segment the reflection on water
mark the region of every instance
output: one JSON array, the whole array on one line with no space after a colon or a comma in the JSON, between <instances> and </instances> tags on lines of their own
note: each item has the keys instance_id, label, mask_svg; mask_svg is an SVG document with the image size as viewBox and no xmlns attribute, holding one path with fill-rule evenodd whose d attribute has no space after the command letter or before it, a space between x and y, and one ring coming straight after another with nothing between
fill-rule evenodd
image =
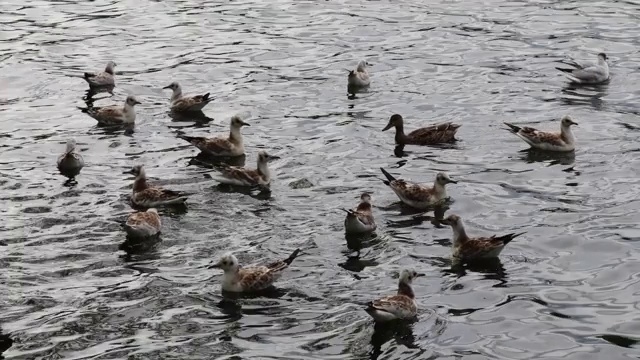
<instances>
[{"instance_id":1,"label":"reflection on water","mask_svg":"<svg viewBox=\"0 0 640 360\"><path fill-rule=\"evenodd\" d=\"M228 2L192 1L134 3L109 0L35 3L6 0L0 6L0 148L0 267L5 281L0 289L0 350L7 359L168 358L307 359L550 358L550 353L567 360L637 358L638 222L640 164L637 145L640 81L637 63L638 7L628 2L591 2L574 11L558 3L520 2L515 6L477 1L392 2ZM131 180L119 174L134 164L145 164L155 183L189 194L186 206L159 208L163 224L161 237L138 242L127 238L119 224L130 212ZM220 275L203 266L231 250L245 263L258 263L298 247L306 250L279 279L272 294L235 298L220 293ZM378 328L360 306L398 285L388 274L409 266L429 275L414 286L421 313L415 323ZM459 264L451 263L451 229L438 223L448 211L461 215L470 233L492 234L524 229L531 235L510 244L497 261ZM444 207L421 212L402 205L381 179L379 168L400 168L404 179L431 184L437 171L457 175L462 181L446 190L451 199ZM503 122L542 123L540 128L554 129L563 113L578 120L576 153L517 152L525 144L501 129ZM405 115L418 125L452 121L462 124L455 145L398 147L382 129L394 112ZM251 127L243 129L246 157L211 160L176 135L185 132L211 136L228 133L228 118L236 114L252 113ZM253 167L260 149L283 155L272 167L271 191L221 186L210 177L222 164ZM554 69L558 58L587 58L601 50L610 54L612 81L598 86L574 86ZM374 194L377 232L369 238L345 238L341 209L365 190ZM171 114L167 93L160 88L178 77L186 88L210 88L215 101L196 114ZM135 128L103 127L79 110L122 103L129 93L139 98ZM71 182L56 171L56 160L66 139L75 138L86 165ZM82 72L110 60L118 62L117 87L88 90ZM345 95L347 69L363 58L373 61L371 88ZM5 334L15 341L6 350Z\"/></svg>"}]
</instances>

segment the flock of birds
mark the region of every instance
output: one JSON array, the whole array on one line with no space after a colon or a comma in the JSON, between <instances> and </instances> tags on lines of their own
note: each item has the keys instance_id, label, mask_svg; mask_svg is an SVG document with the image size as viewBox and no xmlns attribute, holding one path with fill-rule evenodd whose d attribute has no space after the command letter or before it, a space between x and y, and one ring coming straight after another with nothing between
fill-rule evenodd
<instances>
[{"instance_id":1,"label":"flock of birds","mask_svg":"<svg viewBox=\"0 0 640 360\"><path fill-rule=\"evenodd\" d=\"M131 201L135 208L147 209L130 213L124 227L127 235L133 238L145 238L157 236L161 229L161 219L155 207L183 204L187 199L187 194L149 185L143 165L136 165L128 172L135 176L132 190ZM209 267L223 270L222 291L236 293L256 292L270 288L300 253L301 249L296 249L290 256L283 260L260 266L241 266L233 254L227 253ZM456 261L472 261L480 259L497 257L508 243L524 233L513 233L501 236L481 237L470 237L466 232L462 219L454 213L438 221L451 227L453 231L452 257ZM397 178L381 167L385 183L404 204L416 209L425 210L442 204L448 199L446 188L447 184L457 184L445 173L438 173L432 186ZM411 269L404 269L400 275L397 293L369 302L365 311L378 322L416 318L417 307L411 283L415 278L423 275ZM564 116L560 121L560 132L547 132L506 123L507 129L535 149L556 152L569 152L575 150L576 140L570 127L578 124L569 116ZM460 125L448 122L421 128L405 133L403 116L394 113L382 131L395 128L395 141L397 145L433 145L455 141L455 136ZM253 169L225 164L223 160L217 169L214 179L223 184L248 187L269 191L271 179L268 163L277 157L262 151L258 153L257 167ZM228 159L245 154L241 128L250 125L238 116L231 117L229 135L210 138L179 135L207 155L221 159ZM100 125L114 126L134 124L136 116L135 105L140 104L134 95L128 95L123 106L90 107L82 111L97 120ZM580 84L598 84L610 80L606 54L600 52L597 63L585 65L572 61L564 62L572 68L559 68L572 82ZM371 195L365 192L356 208L347 210L344 225L346 234L372 234L377 228L372 210ZM208 94L191 96L183 95L181 87L176 81L163 88L173 90L170 101L171 111L185 113L201 111L211 100ZM84 165L83 157L75 151L76 143L72 138L67 143L65 152L58 158L57 164L60 172L70 178L77 176ZM112 89L115 85L115 62L109 62L104 72L83 74L91 90ZM367 61L359 62L354 70L349 71L347 88L350 94L369 88L371 82Z\"/></svg>"}]
</instances>

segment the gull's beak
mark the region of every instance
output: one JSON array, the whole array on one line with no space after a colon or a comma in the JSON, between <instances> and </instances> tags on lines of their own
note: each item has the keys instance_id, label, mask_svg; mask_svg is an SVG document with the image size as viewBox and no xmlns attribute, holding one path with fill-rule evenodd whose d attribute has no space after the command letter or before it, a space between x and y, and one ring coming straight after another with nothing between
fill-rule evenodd
<instances>
[{"instance_id":1,"label":"gull's beak","mask_svg":"<svg viewBox=\"0 0 640 360\"><path fill-rule=\"evenodd\" d=\"M137 100L136 101L135 99L134 104L141 104L141 102Z\"/></svg>"},{"instance_id":2,"label":"gull's beak","mask_svg":"<svg viewBox=\"0 0 640 360\"><path fill-rule=\"evenodd\" d=\"M451 225L451 222L447 219L446 218L444 219L439 220L440 223L446 225Z\"/></svg>"},{"instance_id":3,"label":"gull's beak","mask_svg":"<svg viewBox=\"0 0 640 360\"><path fill-rule=\"evenodd\" d=\"M267 160L276 160L281 158L278 156L272 155L268 155Z\"/></svg>"},{"instance_id":4,"label":"gull's beak","mask_svg":"<svg viewBox=\"0 0 640 360\"><path fill-rule=\"evenodd\" d=\"M242 126L252 126L250 124L243 121L241 123Z\"/></svg>"},{"instance_id":5,"label":"gull's beak","mask_svg":"<svg viewBox=\"0 0 640 360\"><path fill-rule=\"evenodd\" d=\"M571 125L577 125L579 124L573 121L571 121Z\"/></svg>"},{"instance_id":6,"label":"gull's beak","mask_svg":"<svg viewBox=\"0 0 640 360\"><path fill-rule=\"evenodd\" d=\"M130 170L124 171L123 174L128 174L133 175L134 173L132 169Z\"/></svg>"},{"instance_id":7,"label":"gull's beak","mask_svg":"<svg viewBox=\"0 0 640 360\"><path fill-rule=\"evenodd\" d=\"M162 88L163 89L171 89L171 85L169 85Z\"/></svg>"},{"instance_id":8,"label":"gull's beak","mask_svg":"<svg viewBox=\"0 0 640 360\"><path fill-rule=\"evenodd\" d=\"M384 131L385 131L391 128L394 125L390 122L381 130Z\"/></svg>"},{"instance_id":9,"label":"gull's beak","mask_svg":"<svg viewBox=\"0 0 640 360\"><path fill-rule=\"evenodd\" d=\"M220 268L220 264L218 263L217 263L207 266L207 269L218 269Z\"/></svg>"},{"instance_id":10,"label":"gull's beak","mask_svg":"<svg viewBox=\"0 0 640 360\"><path fill-rule=\"evenodd\" d=\"M417 272L416 277L424 277L427 275L423 273L418 273Z\"/></svg>"},{"instance_id":11,"label":"gull's beak","mask_svg":"<svg viewBox=\"0 0 640 360\"><path fill-rule=\"evenodd\" d=\"M447 178L447 182L450 183L457 184L458 182L459 181L455 181L449 178L448 180Z\"/></svg>"}]
</instances>

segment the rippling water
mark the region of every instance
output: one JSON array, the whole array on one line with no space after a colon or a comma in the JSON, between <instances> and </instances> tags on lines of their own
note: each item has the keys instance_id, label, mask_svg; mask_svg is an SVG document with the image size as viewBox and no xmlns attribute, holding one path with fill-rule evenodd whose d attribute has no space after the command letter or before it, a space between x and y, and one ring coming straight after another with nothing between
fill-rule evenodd
<instances>
[{"instance_id":1,"label":"rippling water","mask_svg":"<svg viewBox=\"0 0 640 360\"><path fill-rule=\"evenodd\" d=\"M640 4L636 1L433 1L160 1L4 1L0 5L0 125L1 253L0 324L16 343L3 355L10 359L204 359L626 359L640 356L639 272L640 136L638 97L640 93ZM380 182L379 166L410 179L431 182L437 171L446 171L461 182L448 188L454 201L449 211L463 216L470 232L482 234L528 231L507 247L499 261L480 268L450 269L450 230L401 209L394 194ZM193 136L227 132L230 115L249 111L251 127L245 129L248 165L253 166L259 148L283 157L272 165L276 178L270 198L220 190L193 158L198 151L175 136L178 130ZM120 224L131 210L127 202L132 180L121 172L143 162L153 183L193 193L186 211L161 211L164 225L161 243L127 244ZM236 252L244 264L285 257L296 246L306 250L279 282L275 295L222 303L217 273L202 268L227 250ZM122 102L132 92L141 100L135 132L106 131L80 111L87 86L79 74L102 69L109 59L118 62L116 92L97 96L96 106ZM410 266L428 274L414 283L421 314L417 322L400 328L376 329L361 306L372 298L395 291L397 271ZM524 142L500 129L503 120L555 130L563 113L576 118L579 147L574 156L540 156L526 152ZM455 147L409 148L402 159L394 155L392 134L380 131L392 113L402 113L409 128L447 119L463 124ZM343 207L352 207L363 190L373 192L379 234L354 259L342 232ZM593 88L571 88L554 68L566 56L590 61L599 50L608 53L613 76L610 84ZM169 93L160 89L175 80L181 82L186 93L210 92L216 100L205 109L210 123L175 122L167 114ZM71 187L54 167L68 137L75 137L87 165ZM373 64L371 91L350 99L346 93L346 70L363 57ZM309 179L311 188L293 188L292 182Z\"/></svg>"}]
</instances>

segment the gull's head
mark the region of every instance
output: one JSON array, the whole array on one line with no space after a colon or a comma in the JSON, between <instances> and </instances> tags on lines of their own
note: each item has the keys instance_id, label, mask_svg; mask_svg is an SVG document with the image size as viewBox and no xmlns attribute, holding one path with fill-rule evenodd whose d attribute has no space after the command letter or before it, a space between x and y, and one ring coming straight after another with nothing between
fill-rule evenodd
<instances>
[{"instance_id":1,"label":"gull's head","mask_svg":"<svg viewBox=\"0 0 640 360\"><path fill-rule=\"evenodd\" d=\"M135 165L130 170L123 172L126 174L131 174L135 176L136 178L139 177L144 177L146 176L145 171L143 165Z\"/></svg>"},{"instance_id":2,"label":"gull's head","mask_svg":"<svg viewBox=\"0 0 640 360\"><path fill-rule=\"evenodd\" d=\"M400 273L399 282L399 283L403 284L410 285L415 278L417 277L424 276L424 274L419 273L412 269L405 269Z\"/></svg>"},{"instance_id":3,"label":"gull's head","mask_svg":"<svg viewBox=\"0 0 640 360\"><path fill-rule=\"evenodd\" d=\"M598 58L604 61L608 60L608 59L607 55L603 52L602 52L598 54Z\"/></svg>"},{"instance_id":4,"label":"gull's head","mask_svg":"<svg viewBox=\"0 0 640 360\"><path fill-rule=\"evenodd\" d=\"M452 214L447 217L441 220L440 219L440 223L451 226L452 228L457 229L463 227L463 223L461 218L458 215Z\"/></svg>"},{"instance_id":5,"label":"gull's head","mask_svg":"<svg viewBox=\"0 0 640 360\"><path fill-rule=\"evenodd\" d=\"M398 114L395 114L391 116L388 123L382 131L385 131L391 128L392 127L402 126L403 124L403 120L402 116Z\"/></svg>"},{"instance_id":6,"label":"gull's head","mask_svg":"<svg viewBox=\"0 0 640 360\"><path fill-rule=\"evenodd\" d=\"M371 201L371 196L370 194L365 192L361 194L360 198L362 202L369 203L370 205Z\"/></svg>"},{"instance_id":7,"label":"gull's head","mask_svg":"<svg viewBox=\"0 0 640 360\"><path fill-rule=\"evenodd\" d=\"M259 164L263 164L267 163L272 160L280 159L280 157L268 154L266 151L260 151L258 155L258 162Z\"/></svg>"},{"instance_id":8,"label":"gull's head","mask_svg":"<svg viewBox=\"0 0 640 360\"><path fill-rule=\"evenodd\" d=\"M568 115L566 115L562 117L561 122L561 126L567 128L573 125L579 125Z\"/></svg>"},{"instance_id":9,"label":"gull's head","mask_svg":"<svg viewBox=\"0 0 640 360\"><path fill-rule=\"evenodd\" d=\"M231 119L230 123L232 128L238 128L238 129L244 126L249 126L251 125L245 122L238 116L233 116Z\"/></svg>"},{"instance_id":10,"label":"gull's head","mask_svg":"<svg viewBox=\"0 0 640 360\"><path fill-rule=\"evenodd\" d=\"M181 88L178 82L172 82L172 83L162 88L165 89L170 89L174 91L181 90Z\"/></svg>"},{"instance_id":11,"label":"gull's head","mask_svg":"<svg viewBox=\"0 0 640 360\"><path fill-rule=\"evenodd\" d=\"M456 184L458 182L451 179L450 178L446 173L441 172L439 173L438 173L436 177L436 181L438 184L443 186L450 183Z\"/></svg>"},{"instance_id":12,"label":"gull's head","mask_svg":"<svg viewBox=\"0 0 640 360\"><path fill-rule=\"evenodd\" d=\"M230 253L226 253L220 258L218 262L209 266L208 268L215 268L223 270L225 272L231 271L235 271L239 268L239 264L238 260L234 255Z\"/></svg>"},{"instance_id":13,"label":"gull's head","mask_svg":"<svg viewBox=\"0 0 640 360\"><path fill-rule=\"evenodd\" d=\"M136 98L134 95L128 95L126 99L126 105L133 107L134 106L137 104L141 104Z\"/></svg>"},{"instance_id":14,"label":"gull's head","mask_svg":"<svg viewBox=\"0 0 640 360\"><path fill-rule=\"evenodd\" d=\"M70 153L74 151L76 146L76 143L75 139L69 139L66 144L66 153Z\"/></svg>"},{"instance_id":15,"label":"gull's head","mask_svg":"<svg viewBox=\"0 0 640 360\"><path fill-rule=\"evenodd\" d=\"M113 61L109 61L106 66L105 71L105 72L109 73L113 75L114 73L114 68L116 67L116 63Z\"/></svg>"},{"instance_id":16,"label":"gull's head","mask_svg":"<svg viewBox=\"0 0 640 360\"><path fill-rule=\"evenodd\" d=\"M362 60L358 63L356 71L361 72L366 71L367 67L371 65L365 60Z\"/></svg>"}]
</instances>

